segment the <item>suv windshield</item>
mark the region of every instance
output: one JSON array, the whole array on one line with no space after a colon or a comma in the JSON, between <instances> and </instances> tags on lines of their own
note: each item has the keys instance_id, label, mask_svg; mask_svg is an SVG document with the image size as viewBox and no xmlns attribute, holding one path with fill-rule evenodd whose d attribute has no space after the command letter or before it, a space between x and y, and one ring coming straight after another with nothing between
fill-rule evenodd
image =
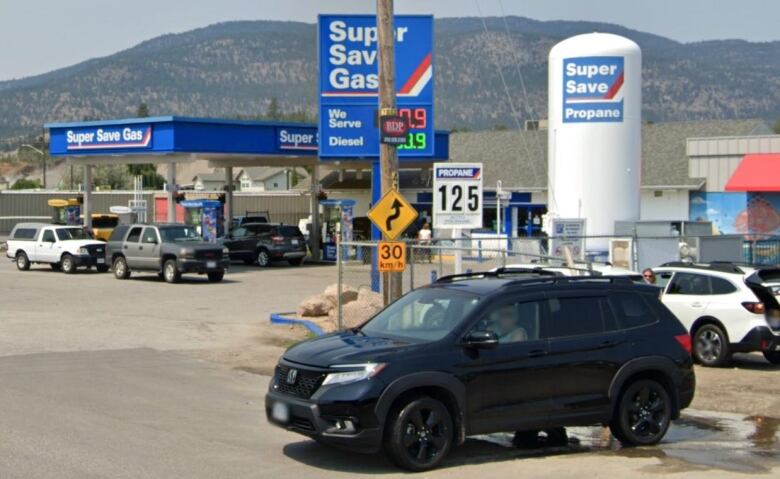
<instances>
[{"instance_id":1,"label":"suv windshield","mask_svg":"<svg viewBox=\"0 0 780 479\"><path fill-rule=\"evenodd\" d=\"M176 242L197 241L201 241L202 239L194 227L190 226L179 226L173 227L160 228L159 231L162 237L163 242Z\"/></svg>"},{"instance_id":2,"label":"suv windshield","mask_svg":"<svg viewBox=\"0 0 780 479\"><path fill-rule=\"evenodd\" d=\"M93 239L83 228L73 227L75 228L57 228L56 231L57 236L60 241L75 240L82 240Z\"/></svg>"},{"instance_id":3,"label":"suv windshield","mask_svg":"<svg viewBox=\"0 0 780 479\"><path fill-rule=\"evenodd\" d=\"M436 341L443 338L455 328L473 309L478 303L480 298L474 294L443 288L425 288L412 291L387 307L367 323L360 330L368 336L389 337L395 337L418 342Z\"/></svg>"}]
</instances>

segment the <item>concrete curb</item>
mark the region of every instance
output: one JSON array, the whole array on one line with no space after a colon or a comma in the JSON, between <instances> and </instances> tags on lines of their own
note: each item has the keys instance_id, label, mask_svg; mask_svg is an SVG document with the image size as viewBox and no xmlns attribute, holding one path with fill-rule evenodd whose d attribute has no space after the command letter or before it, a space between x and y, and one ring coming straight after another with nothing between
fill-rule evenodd
<instances>
[{"instance_id":1,"label":"concrete curb","mask_svg":"<svg viewBox=\"0 0 780 479\"><path fill-rule=\"evenodd\" d=\"M286 317L286 316L296 314L292 312L285 313L272 313L270 316L270 322L273 324L279 324L286 325L295 324L303 326L316 335L320 336L325 334L323 330L317 325L311 321L301 319Z\"/></svg>"}]
</instances>

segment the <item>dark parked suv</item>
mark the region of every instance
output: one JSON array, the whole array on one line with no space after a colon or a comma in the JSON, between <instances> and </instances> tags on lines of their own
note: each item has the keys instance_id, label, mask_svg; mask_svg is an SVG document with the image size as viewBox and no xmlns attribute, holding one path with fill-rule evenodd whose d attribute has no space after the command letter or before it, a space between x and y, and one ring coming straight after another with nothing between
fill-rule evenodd
<instances>
[{"instance_id":1,"label":"dark parked suv","mask_svg":"<svg viewBox=\"0 0 780 479\"><path fill-rule=\"evenodd\" d=\"M180 224L170 224L152 225L136 224L118 226L112 233L107 244L106 251L107 262L112 265L115 277L119 279L128 279L132 271L145 271L156 272L169 283L177 283L183 273L207 274L209 281L217 282L222 280L229 264L226 250L220 245L204 242L193 226Z\"/></svg>"},{"instance_id":2,"label":"dark parked suv","mask_svg":"<svg viewBox=\"0 0 780 479\"><path fill-rule=\"evenodd\" d=\"M248 223L233 230L223 241L224 246L228 248L231 259L242 260L247 264L257 264L264 267L270 265L273 260L286 260L292 265L301 265L307 253L306 241L298 226L264 223Z\"/></svg>"},{"instance_id":3,"label":"dark parked suv","mask_svg":"<svg viewBox=\"0 0 780 479\"><path fill-rule=\"evenodd\" d=\"M358 328L327 335L292 346L280 360L265 400L266 415L272 423L328 444L359 452L374 453L383 448L400 467L417 471L436 467L454 446L462 443L468 435L513 431L520 437L567 426L605 424L624 445L650 445L661 441L669 425L693 399L695 383L688 332L659 300L656 287L636 284L624 277L558 277L543 271L531 275L499 270L490 273L450 276L405 295Z\"/></svg>"}]
</instances>

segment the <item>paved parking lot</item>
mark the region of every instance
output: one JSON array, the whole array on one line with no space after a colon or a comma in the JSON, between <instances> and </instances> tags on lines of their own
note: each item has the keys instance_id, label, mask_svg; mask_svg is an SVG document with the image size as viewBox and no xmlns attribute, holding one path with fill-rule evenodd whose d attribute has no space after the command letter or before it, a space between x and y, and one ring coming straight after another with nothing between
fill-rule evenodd
<instances>
[{"instance_id":1,"label":"paved parking lot","mask_svg":"<svg viewBox=\"0 0 780 479\"><path fill-rule=\"evenodd\" d=\"M268 324L268 313L294 309L301 298L320 291L336 279L333 266L275 267L263 270L236 265L223 283L211 284L196 276L174 286L163 283L152 275L140 275L128 281L117 281L110 274L82 273L70 277L39 266L28 272L18 272L9 260L0 262L0 382L0 423L3 431L0 446L0 478L166 477L359 477L369 474L403 476L380 456L357 456L325 448L299 436L268 426L263 416L263 396L269 378L243 370L267 371L287 343L303 336L302 332ZM600 428L579 428L569 432L577 440L565 448L530 451L511 448L505 435L474 438L455 452L442 469L425 477L504 477L522 475L530 477L561 477L574 471L596 477L636 477L678 473L690 477L729 477L736 473L771 474L779 473L780 439L777 432L780 421L764 415L715 413L691 410L673 428L661 447L620 450ZM729 390L749 390L764 403L749 408L776 409L778 370L752 357L744 357L735 369L699 372L706 399L718 394L718 382L727 377ZM703 409L700 397L693 406Z\"/></svg>"}]
</instances>

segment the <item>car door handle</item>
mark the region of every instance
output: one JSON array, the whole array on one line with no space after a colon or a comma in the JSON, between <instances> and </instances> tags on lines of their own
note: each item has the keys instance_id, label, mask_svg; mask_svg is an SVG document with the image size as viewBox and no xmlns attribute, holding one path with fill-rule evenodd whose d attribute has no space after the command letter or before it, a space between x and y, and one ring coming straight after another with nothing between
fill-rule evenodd
<instances>
[{"instance_id":1,"label":"car door handle","mask_svg":"<svg viewBox=\"0 0 780 479\"><path fill-rule=\"evenodd\" d=\"M600 344L601 348L610 348L615 346L618 345L618 341L612 340L607 340L605 341L604 341Z\"/></svg>"},{"instance_id":2,"label":"car door handle","mask_svg":"<svg viewBox=\"0 0 780 479\"><path fill-rule=\"evenodd\" d=\"M530 351L527 355L529 358L533 358L542 357L547 355L547 351L542 349L537 349L539 350L534 350Z\"/></svg>"},{"instance_id":3,"label":"car door handle","mask_svg":"<svg viewBox=\"0 0 780 479\"><path fill-rule=\"evenodd\" d=\"M143 246L139 246L139 250L143 250Z\"/></svg>"},{"instance_id":4,"label":"car door handle","mask_svg":"<svg viewBox=\"0 0 780 479\"><path fill-rule=\"evenodd\" d=\"M125 245L124 244L123 249L128 249L128 247L129 246Z\"/></svg>"}]
</instances>

